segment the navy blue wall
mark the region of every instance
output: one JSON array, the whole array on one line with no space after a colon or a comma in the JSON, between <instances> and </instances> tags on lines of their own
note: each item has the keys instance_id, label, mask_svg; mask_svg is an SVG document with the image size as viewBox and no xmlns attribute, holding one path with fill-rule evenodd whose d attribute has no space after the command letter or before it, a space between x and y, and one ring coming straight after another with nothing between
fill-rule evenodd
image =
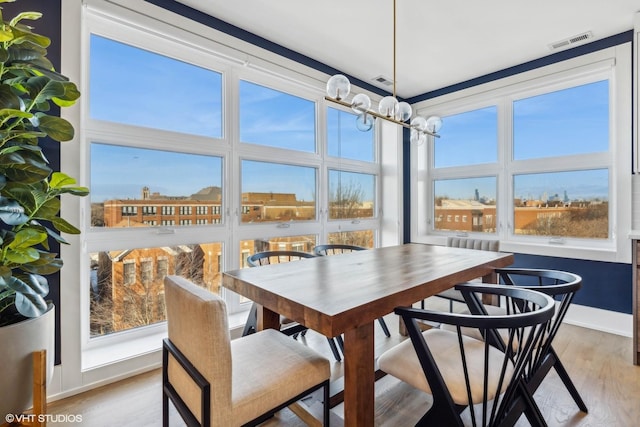
<instances>
[{"instance_id":1,"label":"navy blue wall","mask_svg":"<svg viewBox=\"0 0 640 427\"><path fill-rule=\"evenodd\" d=\"M574 303L581 305L630 314L632 313L632 264L614 263L593 261L522 254L515 254L515 261L512 267L533 268L545 268L569 271L579 275L583 278L583 287L575 296Z\"/></svg>"}]
</instances>

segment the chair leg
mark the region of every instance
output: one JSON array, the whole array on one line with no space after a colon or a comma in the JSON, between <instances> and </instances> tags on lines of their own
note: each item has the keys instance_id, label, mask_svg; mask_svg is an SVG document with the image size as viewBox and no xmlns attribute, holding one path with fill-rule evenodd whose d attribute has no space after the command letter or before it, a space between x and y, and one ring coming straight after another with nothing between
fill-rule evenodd
<instances>
[{"instance_id":1,"label":"chair leg","mask_svg":"<svg viewBox=\"0 0 640 427\"><path fill-rule=\"evenodd\" d=\"M330 423L330 383L327 379L323 388L324 389L323 410L323 427L329 427Z\"/></svg>"},{"instance_id":2,"label":"chair leg","mask_svg":"<svg viewBox=\"0 0 640 427\"><path fill-rule=\"evenodd\" d=\"M339 347L343 354L344 354L344 341L342 335L338 335L335 339L337 342Z\"/></svg>"},{"instance_id":3,"label":"chair leg","mask_svg":"<svg viewBox=\"0 0 640 427\"><path fill-rule=\"evenodd\" d=\"M341 357L339 352L336 346L336 344L333 338L331 338L327 337L327 340L331 349L332 352L336 360L336 361L340 362L341 361Z\"/></svg>"},{"instance_id":4,"label":"chair leg","mask_svg":"<svg viewBox=\"0 0 640 427\"><path fill-rule=\"evenodd\" d=\"M386 337L391 337L390 332L386 324L385 320L382 317L377 319Z\"/></svg>"},{"instance_id":5,"label":"chair leg","mask_svg":"<svg viewBox=\"0 0 640 427\"><path fill-rule=\"evenodd\" d=\"M244 336L255 333L257 330L257 306L254 302L251 307L242 334Z\"/></svg>"},{"instance_id":6,"label":"chair leg","mask_svg":"<svg viewBox=\"0 0 640 427\"><path fill-rule=\"evenodd\" d=\"M588 409L586 405L582 399L578 391L572 381L563 365L555 352L553 348L551 348L550 351L554 357L555 361L553 366L567 389L577 405L582 412L588 413Z\"/></svg>"}]
</instances>

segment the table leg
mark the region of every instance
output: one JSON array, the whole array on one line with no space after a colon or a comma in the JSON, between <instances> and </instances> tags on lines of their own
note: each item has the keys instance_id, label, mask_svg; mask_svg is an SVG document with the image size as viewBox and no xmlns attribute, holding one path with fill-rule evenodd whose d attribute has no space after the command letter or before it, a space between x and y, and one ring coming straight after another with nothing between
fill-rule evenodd
<instances>
[{"instance_id":1,"label":"table leg","mask_svg":"<svg viewBox=\"0 0 640 427\"><path fill-rule=\"evenodd\" d=\"M272 311L268 309L263 307L262 305L258 305L257 314L257 330L263 330L269 328L279 330L280 328L280 318L279 314Z\"/></svg>"},{"instance_id":2,"label":"table leg","mask_svg":"<svg viewBox=\"0 0 640 427\"><path fill-rule=\"evenodd\" d=\"M344 412L345 426L374 426L374 419L375 374L374 349L374 334L373 321L355 328L346 330L344 334Z\"/></svg>"},{"instance_id":3,"label":"table leg","mask_svg":"<svg viewBox=\"0 0 640 427\"><path fill-rule=\"evenodd\" d=\"M483 304L491 305L495 305L495 306L499 305L499 297L496 295L486 295L486 294L482 296L482 300ZM482 283L494 284L498 284L498 279L497 274L494 270L492 272L482 277Z\"/></svg>"}]
</instances>

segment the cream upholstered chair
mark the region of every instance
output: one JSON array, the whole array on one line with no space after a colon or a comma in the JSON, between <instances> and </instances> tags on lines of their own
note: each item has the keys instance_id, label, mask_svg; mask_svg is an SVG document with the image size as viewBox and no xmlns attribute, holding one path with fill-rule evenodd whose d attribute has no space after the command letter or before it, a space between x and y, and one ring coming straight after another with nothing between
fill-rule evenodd
<instances>
[{"instance_id":1,"label":"cream upholstered chair","mask_svg":"<svg viewBox=\"0 0 640 427\"><path fill-rule=\"evenodd\" d=\"M552 298L540 292L508 286L465 283L457 286L466 299L472 299L476 305L482 306L478 293L498 296L513 308L512 315L461 314L412 308L396 308L395 313L402 316L410 338L383 353L378 360L378 365L381 370L432 396L434 401L417 425L422 426L463 426L462 413L468 410L472 426L513 426L524 412L532 425L544 425L544 420L525 385L524 376L532 357L533 350L539 347L539 341L543 330L547 328L554 311L554 303ZM502 343L476 339L462 334L462 327L471 327L491 331L504 331L507 341ZM434 328L422 332L416 319L451 325L454 330ZM522 410L512 411L516 402L525 402Z\"/></svg>"},{"instance_id":2,"label":"cream upholstered chair","mask_svg":"<svg viewBox=\"0 0 640 427\"><path fill-rule=\"evenodd\" d=\"M318 389L324 388L324 425L328 425L330 362L313 350L272 329L263 331L231 341L229 332L225 302L216 295L179 276L166 276L165 281L165 292L168 326L168 338L163 341L163 426L169 426L169 400L171 400L187 425L228 427L233 426L258 425L276 412Z\"/></svg>"}]
</instances>

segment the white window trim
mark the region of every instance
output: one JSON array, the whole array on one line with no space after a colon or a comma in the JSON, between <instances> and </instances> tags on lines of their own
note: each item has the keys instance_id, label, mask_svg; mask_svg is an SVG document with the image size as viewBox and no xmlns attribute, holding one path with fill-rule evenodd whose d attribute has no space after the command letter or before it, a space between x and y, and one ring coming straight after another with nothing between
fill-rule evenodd
<instances>
[{"instance_id":1,"label":"white window trim","mask_svg":"<svg viewBox=\"0 0 640 427\"><path fill-rule=\"evenodd\" d=\"M414 107L422 114L443 116L493 105L498 105L498 115L509 114L511 100L549 91L549 88L559 88L597 80L597 76L606 76L610 82L610 152L606 155L583 155L571 156L577 163L570 169L562 166L562 159L542 159L538 161L503 162L511 153L506 152L504 140L510 129L500 128L498 132L498 164L479 164L474 169L474 176L498 176L497 220L513 222L510 197L503 197L512 193L510 180L502 178L503 174L528 172L534 165L539 173L543 164L549 171L610 167L610 239L601 243L591 239L586 246L580 239L565 239L563 244L557 244L547 237L538 239L522 239L509 234L506 224L497 224L500 229L495 236L501 240L501 250L521 253L615 262L630 262L631 253L627 238L631 225L630 205L631 179L629 156L631 152L631 53L630 42L617 46L565 61L419 103ZM445 244L448 233L433 231L425 219L431 217L433 196L430 183L433 178L460 178L463 169L469 177L468 168L442 168L433 172L430 161L433 157L433 143L411 147L411 241L434 244ZM467 233L479 237L490 237L481 233ZM447 132L445 123L441 132ZM500 212L509 212L508 218ZM510 169L505 169L505 164L510 164ZM498 123L511 123L504 120Z\"/></svg>"}]
</instances>

